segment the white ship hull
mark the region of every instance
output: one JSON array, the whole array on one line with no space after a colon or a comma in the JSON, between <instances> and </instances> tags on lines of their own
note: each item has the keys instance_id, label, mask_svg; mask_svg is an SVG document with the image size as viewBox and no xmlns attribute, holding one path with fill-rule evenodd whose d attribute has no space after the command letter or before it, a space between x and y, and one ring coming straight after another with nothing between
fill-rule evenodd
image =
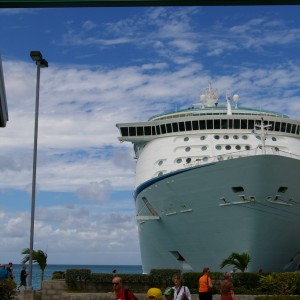
<instances>
[{"instance_id":1,"label":"white ship hull","mask_svg":"<svg viewBox=\"0 0 300 300\"><path fill-rule=\"evenodd\" d=\"M121 134L119 140L133 143L137 161L135 189L136 213L138 223L143 272L148 273L151 269L173 268L189 271L201 271L205 266L215 271L220 271L220 263L234 252L249 254L251 260L248 271L258 272L261 268L264 272L281 271L292 271L300 268L300 185L298 177L300 173L300 122L280 113L237 107L238 95L233 96L235 107L231 107L231 97L226 93L226 105L218 105L218 94L210 85L205 94L201 95L201 104L192 106L186 109L154 116L148 122L125 123L117 124Z\"/></svg>"},{"instance_id":2,"label":"white ship hull","mask_svg":"<svg viewBox=\"0 0 300 300\"><path fill-rule=\"evenodd\" d=\"M274 155L258 155L250 157L222 161L167 174L166 176L153 179L146 182L137 189L136 200L136 206L139 217L139 234L143 267L143 271L147 273L152 269L171 268L181 269L185 271L201 271L205 266L209 266L212 270L219 271L221 262L233 252L247 252L251 258L248 271L256 272L260 269L267 272L276 271L289 271L297 269L300 262L300 241L299 237L300 223L300 186L299 182L300 160ZM155 212L150 213L151 207Z\"/></svg>"}]
</instances>

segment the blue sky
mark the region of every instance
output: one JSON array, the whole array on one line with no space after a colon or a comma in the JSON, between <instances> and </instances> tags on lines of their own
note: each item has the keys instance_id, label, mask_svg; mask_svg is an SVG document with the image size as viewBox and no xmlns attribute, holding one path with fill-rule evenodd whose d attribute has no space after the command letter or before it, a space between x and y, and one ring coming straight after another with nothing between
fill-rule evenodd
<instances>
[{"instance_id":1,"label":"blue sky","mask_svg":"<svg viewBox=\"0 0 300 300\"><path fill-rule=\"evenodd\" d=\"M70 8L0 9L0 51L3 63L9 118L6 128L0 128L0 210L1 244L0 263L21 262L21 250L29 246L30 216L36 68L29 56L30 50L40 50L49 63L49 68L41 70L35 235L34 248L48 251L48 263L71 264L141 264L133 198L135 160L132 146L128 143L119 143L116 123L146 120L153 115L199 102L199 96L210 80L219 90L221 95L219 103L223 102L226 90L240 94L240 106L255 107L281 112L298 119L300 111L300 6L285 6L233 7L174 7Z\"/></svg>"}]
</instances>

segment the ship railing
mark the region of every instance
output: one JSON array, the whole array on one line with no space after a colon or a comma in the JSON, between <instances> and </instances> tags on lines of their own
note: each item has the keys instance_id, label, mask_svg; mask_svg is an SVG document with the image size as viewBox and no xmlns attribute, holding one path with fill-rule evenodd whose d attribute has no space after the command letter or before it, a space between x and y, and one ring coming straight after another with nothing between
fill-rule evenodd
<instances>
[{"instance_id":1,"label":"ship railing","mask_svg":"<svg viewBox=\"0 0 300 300\"><path fill-rule=\"evenodd\" d=\"M194 161L192 161L189 163L184 164L184 167L187 168L213 163L225 160L242 158L243 157L247 157L259 155L274 155L283 156L300 160L300 155L286 151L281 150L277 147L273 147L266 146L264 150L263 150L261 146L257 146L256 148L247 150L239 150L208 157L209 156L203 157L196 157Z\"/></svg>"}]
</instances>

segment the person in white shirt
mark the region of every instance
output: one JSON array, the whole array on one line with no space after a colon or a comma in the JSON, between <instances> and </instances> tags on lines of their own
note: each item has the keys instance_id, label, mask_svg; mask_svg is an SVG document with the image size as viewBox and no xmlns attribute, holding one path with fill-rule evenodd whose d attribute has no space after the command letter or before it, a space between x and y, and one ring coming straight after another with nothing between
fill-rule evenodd
<instances>
[{"instance_id":1,"label":"person in white shirt","mask_svg":"<svg viewBox=\"0 0 300 300\"><path fill-rule=\"evenodd\" d=\"M173 274L172 280L175 286L173 287L174 291L174 300L192 300L191 294L189 289L188 287L183 285L183 279L181 275L182 274L175 274L174 276Z\"/></svg>"}]
</instances>

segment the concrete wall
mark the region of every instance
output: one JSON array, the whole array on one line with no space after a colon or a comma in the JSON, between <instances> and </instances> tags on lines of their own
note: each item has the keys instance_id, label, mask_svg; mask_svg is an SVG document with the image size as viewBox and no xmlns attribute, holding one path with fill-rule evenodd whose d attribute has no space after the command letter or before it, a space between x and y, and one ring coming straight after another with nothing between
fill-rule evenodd
<instances>
[{"instance_id":1,"label":"concrete wall","mask_svg":"<svg viewBox=\"0 0 300 300\"><path fill-rule=\"evenodd\" d=\"M67 290L67 286L65 282L65 280L50 280L46 281L43 281L42 283L41 296L41 300L61 300L62 298L62 294ZM40 300L38 299L33 299L36 300Z\"/></svg>"},{"instance_id":2,"label":"concrete wall","mask_svg":"<svg viewBox=\"0 0 300 300\"><path fill-rule=\"evenodd\" d=\"M84 293L80 294L76 293L63 293L62 296L61 300L115 300L115 298L112 293ZM236 295L234 300L253 300L255 296L249 295L250 296L245 295ZM141 300L146 300L146 294L135 294L138 299ZM198 294L195 294L191 296L193 300L199 300L199 298ZM220 295L214 295L212 300L220 300Z\"/></svg>"},{"instance_id":3,"label":"concrete wall","mask_svg":"<svg viewBox=\"0 0 300 300\"><path fill-rule=\"evenodd\" d=\"M42 282L42 290L38 293L36 292L33 299L27 299L30 300L115 300L114 296L111 292L105 293L68 293L66 284L64 280L51 280ZM254 300L254 296L250 295L235 295L235 300ZM135 293L136 297L140 300L146 300L146 293L141 294ZM199 300L198 293L191 296L193 300ZM220 300L220 295L214 295L212 300Z\"/></svg>"}]
</instances>

